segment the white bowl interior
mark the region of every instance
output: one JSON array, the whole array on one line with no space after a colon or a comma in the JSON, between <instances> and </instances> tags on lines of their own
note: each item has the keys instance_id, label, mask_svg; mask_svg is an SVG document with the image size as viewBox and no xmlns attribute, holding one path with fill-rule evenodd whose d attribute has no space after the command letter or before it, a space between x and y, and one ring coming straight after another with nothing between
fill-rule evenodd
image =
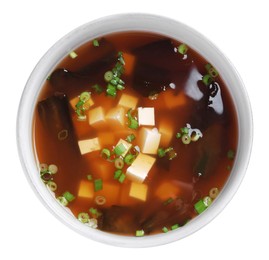
<instances>
[{"instance_id":1,"label":"white bowl interior","mask_svg":"<svg viewBox=\"0 0 269 260\"><path fill-rule=\"evenodd\" d=\"M196 231L211 221L214 217L218 215L232 198L239 186L245 174L249 159L251 150L253 133L252 116L249 100L241 79L235 69L226 57L207 39L196 31L181 23L163 17L145 14L121 14L107 17L85 24L69 33L52 46L39 62L33 71L25 87L20 103L17 120L17 139L19 154L24 171L30 183L36 194L46 207L62 222L74 230L85 236L101 242L118 246L131 247L146 247L164 244L178 240ZM60 205L57 202L40 179L37 166L32 135L32 125L34 105L45 80L60 60L72 50L84 43L92 39L114 32L119 32L121 31L149 31L169 36L187 44L199 53L216 67L228 87L234 101L238 117L239 131L239 140L237 154L234 166L231 174L227 182L220 195L212 205L202 214L195 218L186 225L172 232L138 238L115 235L89 228L75 219L73 215Z\"/></svg>"}]
</instances>

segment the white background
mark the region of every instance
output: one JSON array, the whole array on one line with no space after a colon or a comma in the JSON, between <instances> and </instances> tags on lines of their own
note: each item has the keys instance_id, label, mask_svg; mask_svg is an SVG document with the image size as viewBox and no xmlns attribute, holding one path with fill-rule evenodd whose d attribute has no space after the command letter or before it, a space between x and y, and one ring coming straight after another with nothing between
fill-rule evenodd
<instances>
[{"instance_id":1,"label":"white background","mask_svg":"<svg viewBox=\"0 0 269 260\"><path fill-rule=\"evenodd\" d=\"M141 259L158 257L164 259L242 259L246 258L269 259L268 245L269 221L268 209L269 205L268 187L269 181L268 158L268 120L269 86L268 82L269 42L269 9L266 5L267 1L204 0L152 1L141 0L129 1L114 0L110 1L98 0L87 1L79 0L13 1L1 1L0 28L0 112L0 158L1 162L0 179L0 259L106 259ZM252 103L255 131L252 157L244 180L234 198L220 215L208 225L194 234L178 242L153 248L139 249L118 248L97 243L81 236L66 227L50 214L35 196L26 179L18 159L15 130L16 126L16 117L20 96L29 75L40 58L58 39L73 29L82 24L105 15L130 11L137 12L146 12L168 16L185 23L199 31L216 44L228 57L236 67L244 82Z\"/></svg>"}]
</instances>

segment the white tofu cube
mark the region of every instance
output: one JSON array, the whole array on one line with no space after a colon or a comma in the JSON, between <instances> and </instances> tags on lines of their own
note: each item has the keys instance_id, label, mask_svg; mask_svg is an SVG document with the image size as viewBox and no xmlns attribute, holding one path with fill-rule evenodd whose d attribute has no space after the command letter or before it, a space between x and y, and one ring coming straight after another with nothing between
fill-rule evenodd
<instances>
[{"instance_id":1,"label":"white tofu cube","mask_svg":"<svg viewBox=\"0 0 269 260\"><path fill-rule=\"evenodd\" d=\"M137 199L142 201L146 201L147 197L148 187L146 184L133 182L132 181L130 189L129 196Z\"/></svg>"},{"instance_id":2,"label":"white tofu cube","mask_svg":"<svg viewBox=\"0 0 269 260\"><path fill-rule=\"evenodd\" d=\"M124 146L125 150L121 155L121 156L125 157L126 155L129 151L132 146L132 144L122 139L120 139L118 143L117 143L115 147L117 147L117 146L122 144Z\"/></svg>"},{"instance_id":3,"label":"white tofu cube","mask_svg":"<svg viewBox=\"0 0 269 260\"><path fill-rule=\"evenodd\" d=\"M131 180L135 182L142 183L148 175L149 172L156 160L154 157L144 154L140 153L139 154L136 158L132 164L132 165L127 168L126 176Z\"/></svg>"},{"instance_id":4,"label":"white tofu cube","mask_svg":"<svg viewBox=\"0 0 269 260\"><path fill-rule=\"evenodd\" d=\"M106 120L109 121L109 125L113 127L124 126L125 120L125 111L123 107L117 107L110 109L108 113L106 115Z\"/></svg>"},{"instance_id":5,"label":"white tofu cube","mask_svg":"<svg viewBox=\"0 0 269 260\"><path fill-rule=\"evenodd\" d=\"M161 134L159 133L157 128L150 129L144 127L140 129L139 134L139 144L138 144L142 153L151 154L157 154L157 152L160 142L161 138Z\"/></svg>"},{"instance_id":6,"label":"white tofu cube","mask_svg":"<svg viewBox=\"0 0 269 260\"><path fill-rule=\"evenodd\" d=\"M172 139L174 135L174 129L173 122L165 119L164 120L160 122L159 127L159 131L161 134L161 140L160 142L161 146L167 147L169 146Z\"/></svg>"},{"instance_id":7,"label":"white tofu cube","mask_svg":"<svg viewBox=\"0 0 269 260\"><path fill-rule=\"evenodd\" d=\"M90 110L88 116L89 114L89 124L94 127L98 127L99 126L104 125L105 119L104 109L100 106Z\"/></svg>"},{"instance_id":8,"label":"white tofu cube","mask_svg":"<svg viewBox=\"0 0 269 260\"><path fill-rule=\"evenodd\" d=\"M87 180L82 180L80 183L78 191L78 197L83 198L85 198L90 199L94 197L94 187L93 182L91 182Z\"/></svg>"},{"instance_id":9,"label":"white tofu cube","mask_svg":"<svg viewBox=\"0 0 269 260\"><path fill-rule=\"evenodd\" d=\"M138 101L138 98L135 97L130 95L124 94L122 94L119 101L118 105L123 107L126 108L131 109L135 109L137 105Z\"/></svg>"},{"instance_id":10,"label":"white tofu cube","mask_svg":"<svg viewBox=\"0 0 269 260\"><path fill-rule=\"evenodd\" d=\"M81 153L82 155L95 151L100 150L101 148L99 141L99 138L94 138L90 139L82 140L78 141L78 145Z\"/></svg>"},{"instance_id":11,"label":"white tofu cube","mask_svg":"<svg viewBox=\"0 0 269 260\"><path fill-rule=\"evenodd\" d=\"M155 118L154 111L154 107L144 107L146 108L139 107L138 110L138 121L139 125L154 126L155 124Z\"/></svg>"}]
</instances>

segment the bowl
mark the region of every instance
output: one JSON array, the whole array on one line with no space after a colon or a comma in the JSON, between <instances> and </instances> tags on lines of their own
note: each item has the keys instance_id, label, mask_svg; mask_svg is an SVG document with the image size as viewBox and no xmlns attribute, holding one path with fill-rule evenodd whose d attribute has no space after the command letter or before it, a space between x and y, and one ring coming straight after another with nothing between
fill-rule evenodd
<instances>
[{"instance_id":1,"label":"bowl","mask_svg":"<svg viewBox=\"0 0 269 260\"><path fill-rule=\"evenodd\" d=\"M79 27L60 39L56 44L51 47L38 63L31 74L24 89L19 106L17 118L17 140L19 155L23 169L28 180L36 195L48 209L55 216L63 223L75 231L87 237L100 242L112 245L126 247L147 247L161 245L181 239L191 234L206 225L220 213L232 198L237 190L245 174L251 152L253 132L252 117L250 103L245 89L241 79L233 66L230 62L216 46L198 32L182 23L163 17L146 14L128 14L130 13L110 16L93 21ZM103 35L122 31L138 31L153 32L171 37L184 42L216 66L228 88L234 102L238 119L239 131L238 147L237 154L231 174L221 193L211 206L202 214L193 219L186 225L181 228L165 234L152 235L138 238L112 234L89 228L81 223L68 211L58 203L45 186L37 173L39 172L32 135L32 124L35 104L41 89L47 77L55 66L72 50L88 41L99 37Z\"/></svg>"}]
</instances>

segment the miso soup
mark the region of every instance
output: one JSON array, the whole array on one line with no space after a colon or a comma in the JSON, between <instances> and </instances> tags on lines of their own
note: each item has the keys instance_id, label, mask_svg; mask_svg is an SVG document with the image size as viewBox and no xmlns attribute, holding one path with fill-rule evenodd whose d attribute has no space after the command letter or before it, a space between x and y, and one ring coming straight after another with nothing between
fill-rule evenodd
<instances>
[{"instance_id":1,"label":"miso soup","mask_svg":"<svg viewBox=\"0 0 269 260\"><path fill-rule=\"evenodd\" d=\"M71 51L57 64L45 82L36 104L33 127L33 136L37 158L40 168L40 177L60 205L71 211L76 219L91 228L122 235L141 236L170 232L181 227L206 210L218 196L230 175L236 153L238 141L238 130L237 117L233 101L216 67L183 42L160 35L138 31L115 33L91 40Z\"/></svg>"}]
</instances>

